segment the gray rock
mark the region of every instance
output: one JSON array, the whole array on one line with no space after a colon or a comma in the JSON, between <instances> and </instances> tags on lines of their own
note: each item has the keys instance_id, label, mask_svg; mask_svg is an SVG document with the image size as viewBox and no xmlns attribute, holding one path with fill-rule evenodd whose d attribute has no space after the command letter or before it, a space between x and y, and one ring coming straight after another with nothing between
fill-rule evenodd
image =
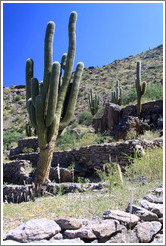
<instances>
[{"instance_id":1,"label":"gray rock","mask_svg":"<svg viewBox=\"0 0 166 246\"><path fill-rule=\"evenodd\" d=\"M34 244L34 243L39 244L47 244L45 245L52 244L58 244L58 245L62 244L66 244L66 245L70 244L74 245L72 244L78 244L76 243L81 244L85 242L83 241L79 238L75 238L73 239L68 239L52 240L44 240L34 241L30 243L31 245L31 243Z\"/></svg>"},{"instance_id":2,"label":"gray rock","mask_svg":"<svg viewBox=\"0 0 166 246\"><path fill-rule=\"evenodd\" d=\"M13 240L6 240L2 242L4 243L3 244L9 245L18 244L16 245L21 244L20 242Z\"/></svg>"},{"instance_id":3,"label":"gray rock","mask_svg":"<svg viewBox=\"0 0 166 246\"><path fill-rule=\"evenodd\" d=\"M83 225L80 229L76 230L66 230L64 233L65 236L69 238L73 238L78 237L84 239L96 239L96 238L100 239L110 237L113 233L122 231L123 227L124 226L120 225L118 221L114 220L109 220L109 219L107 220L82 220L82 223Z\"/></svg>"},{"instance_id":4,"label":"gray rock","mask_svg":"<svg viewBox=\"0 0 166 246\"><path fill-rule=\"evenodd\" d=\"M86 227L81 227L80 229L76 230L66 230L64 233L64 234L67 238L71 238L71 239L79 237L79 238L84 239L96 239L96 235L92 232L92 228Z\"/></svg>"},{"instance_id":5,"label":"gray rock","mask_svg":"<svg viewBox=\"0 0 166 246\"><path fill-rule=\"evenodd\" d=\"M93 233L97 236L96 237L100 239L101 238L109 237L114 233L120 231L122 231L122 227L119 223L118 221L114 220L104 220L100 221L100 223L96 223L96 225L93 225L92 228Z\"/></svg>"},{"instance_id":6,"label":"gray rock","mask_svg":"<svg viewBox=\"0 0 166 246\"><path fill-rule=\"evenodd\" d=\"M146 209L151 211L152 212L156 214L160 217L164 216L163 215L163 204L160 204L152 203L146 200L141 200L140 203L140 205Z\"/></svg>"},{"instance_id":7,"label":"gray rock","mask_svg":"<svg viewBox=\"0 0 166 246\"><path fill-rule=\"evenodd\" d=\"M59 170L60 175L60 179L59 181L58 172L58 167L54 168L55 167L51 167L50 172L49 178L52 182L53 180L58 183L61 182L59 183L64 182L72 182L72 177L71 173L68 169L60 167Z\"/></svg>"},{"instance_id":8,"label":"gray rock","mask_svg":"<svg viewBox=\"0 0 166 246\"><path fill-rule=\"evenodd\" d=\"M160 230L162 226L160 222L142 222L144 223L139 223L137 224L135 229L140 242L142 243L146 243L150 242L154 235L158 233Z\"/></svg>"},{"instance_id":9,"label":"gray rock","mask_svg":"<svg viewBox=\"0 0 166 246\"><path fill-rule=\"evenodd\" d=\"M131 211L132 213L137 215L137 217L138 215L140 219L144 221L158 221L158 216L154 213L152 213L152 212L148 210L143 208L143 207L135 205L132 205L132 209ZM126 212L129 212L130 210L130 203L126 209Z\"/></svg>"},{"instance_id":10,"label":"gray rock","mask_svg":"<svg viewBox=\"0 0 166 246\"><path fill-rule=\"evenodd\" d=\"M159 195L163 194L163 187L159 187L159 188L153 190L152 192L157 195Z\"/></svg>"},{"instance_id":11,"label":"gray rock","mask_svg":"<svg viewBox=\"0 0 166 246\"><path fill-rule=\"evenodd\" d=\"M139 240L137 236L135 231L133 230L131 230L123 229L122 232L118 233L110 238L107 242L106 240L106 243L139 243Z\"/></svg>"},{"instance_id":12,"label":"gray rock","mask_svg":"<svg viewBox=\"0 0 166 246\"><path fill-rule=\"evenodd\" d=\"M154 195L150 194L146 195L143 199L145 199L150 202L155 203L163 204L163 197L158 197Z\"/></svg>"},{"instance_id":13,"label":"gray rock","mask_svg":"<svg viewBox=\"0 0 166 246\"><path fill-rule=\"evenodd\" d=\"M163 235L161 234L157 234L154 238L154 240L150 243L154 244L163 243Z\"/></svg>"},{"instance_id":14,"label":"gray rock","mask_svg":"<svg viewBox=\"0 0 166 246\"><path fill-rule=\"evenodd\" d=\"M55 240L59 240L63 239L63 235L60 233L56 234L55 237L54 235L52 239Z\"/></svg>"},{"instance_id":15,"label":"gray rock","mask_svg":"<svg viewBox=\"0 0 166 246\"><path fill-rule=\"evenodd\" d=\"M140 219L139 218L137 215L135 215L121 211L117 210L109 210L104 212L103 217L105 219L112 219L117 220L121 223L123 223L127 225L128 227L130 224L131 222L131 227L136 224L137 224Z\"/></svg>"},{"instance_id":16,"label":"gray rock","mask_svg":"<svg viewBox=\"0 0 166 246\"><path fill-rule=\"evenodd\" d=\"M62 228L60 229L65 229L65 230L69 229L74 230L81 228L82 224L82 221L80 219L68 218L64 219L66 218L61 218L63 219L59 219L55 220L57 224Z\"/></svg>"},{"instance_id":17,"label":"gray rock","mask_svg":"<svg viewBox=\"0 0 166 246\"><path fill-rule=\"evenodd\" d=\"M31 241L33 241L47 239L53 236L61 231L61 229L57 223L55 221L46 219L47 218L44 218L40 219L33 219L25 223L24 223L17 227L6 235L6 238L12 240L13 240L24 243Z\"/></svg>"},{"instance_id":18,"label":"gray rock","mask_svg":"<svg viewBox=\"0 0 166 246\"><path fill-rule=\"evenodd\" d=\"M6 163L3 164L3 181L6 182L15 184L19 184L30 183L32 182L31 178L28 175L28 174L31 170L30 166L30 162L26 160L17 160L19 161L14 161Z\"/></svg>"}]
</instances>

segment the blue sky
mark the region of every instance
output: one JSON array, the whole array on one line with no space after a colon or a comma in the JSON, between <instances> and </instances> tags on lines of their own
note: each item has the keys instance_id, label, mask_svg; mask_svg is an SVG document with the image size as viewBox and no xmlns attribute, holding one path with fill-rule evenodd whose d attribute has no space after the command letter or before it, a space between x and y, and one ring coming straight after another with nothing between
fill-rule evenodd
<instances>
[{"instance_id":1,"label":"blue sky","mask_svg":"<svg viewBox=\"0 0 166 246\"><path fill-rule=\"evenodd\" d=\"M71 11L75 10L78 15L76 27L76 48L75 67L77 62L82 61L86 67L93 66L102 66L110 63L117 59L122 59L131 55L135 55L147 50L155 47L163 43L163 5L161 2L155 3L151 2L147 3L110 3L112 2L104 3L59 3L55 2L49 3L3 3L3 86L20 85L25 84L25 64L28 57L34 59L34 77L41 81L43 77L44 59L44 43L45 31L47 24L50 20L56 23L53 47L53 61L60 61L63 53L67 52L68 48L68 22Z\"/></svg>"}]
</instances>

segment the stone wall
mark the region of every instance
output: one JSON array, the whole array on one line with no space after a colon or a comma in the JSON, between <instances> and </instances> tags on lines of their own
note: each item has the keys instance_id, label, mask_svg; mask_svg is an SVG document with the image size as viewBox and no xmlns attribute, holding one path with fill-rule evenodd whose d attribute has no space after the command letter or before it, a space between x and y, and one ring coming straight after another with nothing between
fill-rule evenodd
<instances>
[{"instance_id":1,"label":"stone wall","mask_svg":"<svg viewBox=\"0 0 166 246\"><path fill-rule=\"evenodd\" d=\"M58 163L62 167L67 167L73 163L75 164L76 173L82 174L80 176L85 176L89 174L94 172L95 169L101 169L105 163L109 163L109 159L111 156L112 163L116 161L120 164L122 168L128 163L128 156L134 156L135 151L142 148L144 149L156 147L159 147L163 145L163 139L159 139L151 141L143 140L133 140L122 142L116 142L105 144L101 144L84 147L69 150L61 151L54 152L53 157L52 163L52 167L56 167ZM39 154L37 153L21 153L14 155L10 155L10 159L29 160L35 168L38 162ZM27 144L27 140L21 140L21 144L19 143L22 147Z\"/></svg>"}]
</instances>

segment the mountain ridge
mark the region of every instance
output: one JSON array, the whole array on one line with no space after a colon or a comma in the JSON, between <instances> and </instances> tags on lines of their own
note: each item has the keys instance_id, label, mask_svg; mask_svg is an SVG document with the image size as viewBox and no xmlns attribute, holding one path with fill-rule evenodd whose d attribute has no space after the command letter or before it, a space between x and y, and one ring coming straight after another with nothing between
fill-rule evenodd
<instances>
[{"instance_id":1,"label":"mountain ridge","mask_svg":"<svg viewBox=\"0 0 166 246\"><path fill-rule=\"evenodd\" d=\"M137 55L127 57L120 60L116 60L109 64L105 65L101 67L95 67L91 66L87 68L84 68L84 70L80 86L78 98L75 111L76 115L80 112L88 110L88 94L91 88L93 92L99 94L101 105L107 100L111 100L111 92L115 86L115 82L118 78L120 85L123 89L124 93L129 93L135 87L136 65L137 60L141 60L142 77L142 81L146 81L148 85L149 84L163 84L163 44L156 47L143 52ZM12 128L20 129L25 127L25 122L28 118L25 101L25 85L18 85L14 86L8 87L3 87L3 114L4 130Z\"/></svg>"}]
</instances>

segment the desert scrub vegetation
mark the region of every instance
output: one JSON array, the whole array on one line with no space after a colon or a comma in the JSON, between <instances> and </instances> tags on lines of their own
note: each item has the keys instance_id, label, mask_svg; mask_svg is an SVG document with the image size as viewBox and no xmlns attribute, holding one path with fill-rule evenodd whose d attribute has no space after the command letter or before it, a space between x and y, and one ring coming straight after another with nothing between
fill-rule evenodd
<instances>
[{"instance_id":1,"label":"desert scrub vegetation","mask_svg":"<svg viewBox=\"0 0 166 246\"><path fill-rule=\"evenodd\" d=\"M104 142L104 139L106 139L106 137L99 133L100 134L96 134L91 132L86 131L86 130L81 133L79 133L79 135L73 132L70 132L69 130L65 132L63 136L57 139L56 144L55 150L66 150L74 148L79 148L83 146L89 146L94 144L98 144Z\"/></svg>"},{"instance_id":2,"label":"desert scrub vegetation","mask_svg":"<svg viewBox=\"0 0 166 246\"><path fill-rule=\"evenodd\" d=\"M126 167L125 172L125 176L131 181L133 181L138 178L145 177L146 180L149 181L158 180L162 180L163 178L163 148L153 148L155 149L147 150L145 153L142 157L140 157L136 154L135 158L129 157L130 161L130 164Z\"/></svg>"},{"instance_id":3,"label":"desert scrub vegetation","mask_svg":"<svg viewBox=\"0 0 166 246\"><path fill-rule=\"evenodd\" d=\"M116 210L118 209L124 211L130 202L130 192L133 191L133 203L137 205L139 204L139 200L143 198L148 193L157 187L162 184L163 170L163 149L161 148L148 150L142 158L137 157L135 161L131 160L131 164L126 168L126 172L123 176L123 183L120 181L118 168L116 162L112 168L110 163L106 164L108 169L100 173L103 181L107 181L105 189L97 192L89 191L81 193L76 192L68 194L63 194L61 191L58 195L36 198L34 201L24 202L17 204L12 203L4 204L3 211L3 225L4 233L7 233L21 223L36 218L42 218L55 219L64 217L83 218L90 219L97 216L101 219L104 211L111 209ZM144 174L145 180L139 179L137 177L142 177ZM82 179L76 180L82 182Z\"/></svg>"},{"instance_id":4,"label":"desert scrub vegetation","mask_svg":"<svg viewBox=\"0 0 166 246\"><path fill-rule=\"evenodd\" d=\"M3 132L3 149L6 150L4 149L10 150L12 146L12 144L16 142L20 139L21 139L25 137L25 133L21 133L14 129L7 129L7 130Z\"/></svg>"},{"instance_id":5,"label":"desert scrub vegetation","mask_svg":"<svg viewBox=\"0 0 166 246\"><path fill-rule=\"evenodd\" d=\"M152 84L148 83L147 87L146 92L142 97L142 102L145 102L153 100L163 99L163 85L160 83ZM125 107L126 106L129 104L135 104L137 99L136 92L135 88L131 88L130 90L126 90L122 95L122 103Z\"/></svg>"}]
</instances>

